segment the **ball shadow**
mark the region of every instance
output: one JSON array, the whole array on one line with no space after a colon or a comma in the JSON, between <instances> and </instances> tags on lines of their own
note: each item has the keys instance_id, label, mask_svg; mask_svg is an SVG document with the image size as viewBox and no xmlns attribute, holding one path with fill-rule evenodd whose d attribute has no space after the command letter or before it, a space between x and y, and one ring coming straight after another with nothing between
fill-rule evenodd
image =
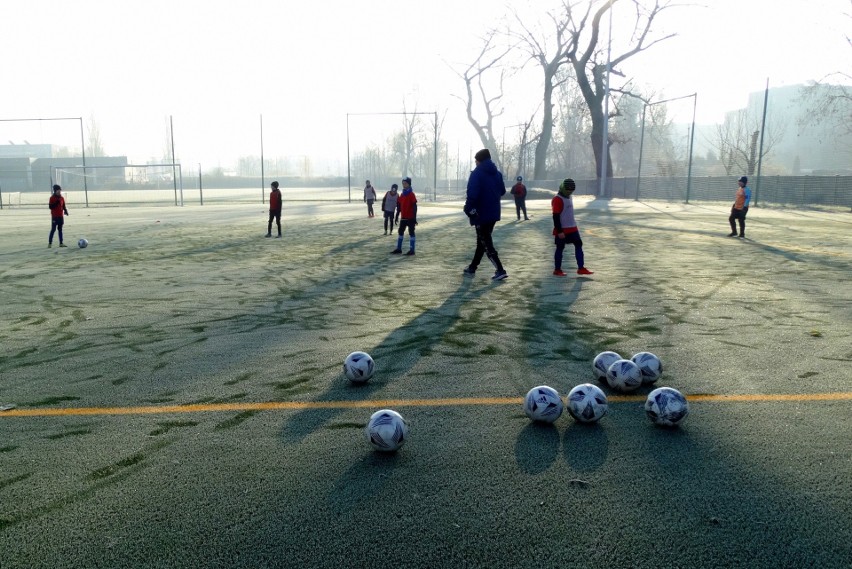
<instances>
[{"instance_id":1,"label":"ball shadow","mask_svg":"<svg viewBox=\"0 0 852 569\"><path fill-rule=\"evenodd\" d=\"M516 461L521 469L528 474L538 474L546 470L554 463L559 450L559 432L553 424L537 422L532 422L519 432L515 447L515 455Z\"/></svg>"}]
</instances>

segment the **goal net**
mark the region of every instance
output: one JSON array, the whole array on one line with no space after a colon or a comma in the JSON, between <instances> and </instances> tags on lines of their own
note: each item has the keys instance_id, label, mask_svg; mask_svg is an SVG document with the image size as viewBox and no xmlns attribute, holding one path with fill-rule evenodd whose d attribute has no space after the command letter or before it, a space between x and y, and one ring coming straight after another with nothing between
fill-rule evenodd
<instances>
[{"instance_id":1,"label":"goal net","mask_svg":"<svg viewBox=\"0 0 852 569\"><path fill-rule=\"evenodd\" d=\"M687 186L689 182L689 168L694 126L693 119L695 103L694 96L687 96L646 105L643 119L638 181L638 197L674 200L683 199L686 195Z\"/></svg>"},{"instance_id":2,"label":"goal net","mask_svg":"<svg viewBox=\"0 0 852 569\"><path fill-rule=\"evenodd\" d=\"M131 165L108 165L61 167L54 168L52 174L53 183L58 184L66 191L90 190L94 191L105 190L111 191L132 190L150 190L173 189L175 184L176 175L179 187L182 176L181 164L155 164Z\"/></svg>"}]
</instances>

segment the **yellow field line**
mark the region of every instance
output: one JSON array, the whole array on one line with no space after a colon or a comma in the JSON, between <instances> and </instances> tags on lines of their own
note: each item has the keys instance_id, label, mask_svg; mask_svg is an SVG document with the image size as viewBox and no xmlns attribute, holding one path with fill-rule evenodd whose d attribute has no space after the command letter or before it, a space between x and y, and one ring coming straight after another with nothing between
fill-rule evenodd
<instances>
[{"instance_id":1,"label":"yellow field line","mask_svg":"<svg viewBox=\"0 0 852 569\"><path fill-rule=\"evenodd\" d=\"M30 409L13 409L0 412L0 417L71 416L102 415L163 414L213 412L256 411L323 409L389 408L398 407L484 406L489 405L522 405L523 398L454 398L342 401L220 403L154 406L102 407ZM852 392L801 394L762 394L720 395L706 394L686 395L690 402L801 402L852 400ZM607 398L610 403L643 402L647 397L643 395L612 395Z\"/></svg>"}]
</instances>

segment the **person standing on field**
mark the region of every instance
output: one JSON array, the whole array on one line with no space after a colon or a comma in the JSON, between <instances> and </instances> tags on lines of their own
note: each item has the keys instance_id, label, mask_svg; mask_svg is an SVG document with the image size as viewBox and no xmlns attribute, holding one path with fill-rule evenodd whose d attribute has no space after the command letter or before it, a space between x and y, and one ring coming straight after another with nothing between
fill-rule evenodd
<instances>
[{"instance_id":1,"label":"person standing on field","mask_svg":"<svg viewBox=\"0 0 852 569\"><path fill-rule=\"evenodd\" d=\"M406 228L408 228L409 234L409 242L410 248L406 255L411 256L415 256L415 227L417 224L417 199L411 187L411 177L406 177L402 179L403 190L398 199L399 216L400 220L399 225L397 246L390 254L400 254Z\"/></svg>"},{"instance_id":2,"label":"person standing on field","mask_svg":"<svg viewBox=\"0 0 852 569\"><path fill-rule=\"evenodd\" d=\"M383 198L382 203L382 208L384 219L384 235L393 234L394 224L394 216L399 216L398 209L398 199L399 197L397 184L393 184L390 191L387 192Z\"/></svg>"},{"instance_id":3,"label":"person standing on field","mask_svg":"<svg viewBox=\"0 0 852 569\"><path fill-rule=\"evenodd\" d=\"M519 175L516 179L516 183L512 188L510 192L514 197L516 208L517 220L520 221L521 217L521 213L523 210L524 220L529 220L525 204L525 199L528 191L523 183L523 178Z\"/></svg>"},{"instance_id":4,"label":"person standing on field","mask_svg":"<svg viewBox=\"0 0 852 569\"><path fill-rule=\"evenodd\" d=\"M729 237L737 236L737 230L735 220L739 225L739 239L745 239L745 220L750 201L751 191L747 185L748 179L745 175L738 180L738 187L735 194L735 201L732 207L729 219L731 230Z\"/></svg>"},{"instance_id":5,"label":"person standing on field","mask_svg":"<svg viewBox=\"0 0 852 569\"><path fill-rule=\"evenodd\" d=\"M368 217L374 217L373 204L377 200L377 195L375 189L371 184L370 180L366 180L366 184L364 190L364 200L367 204L368 208Z\"/></svg>"},{"instance_id":6,"label":"person standing on field","mask_svg":"<svg viewBox=\"0 0 852 569\"><path fill-rule=\"evenodd\" d=\"M572 195L577 187L573 179L564 179L561 183L557 194L551 201L554 227L553 232L556 248L554 256L554 267L553 275L561 277L567 275L562 270L563 251L567 243L573 243L575 250L575 255L578 268L577 275L590 275L594 273L585 268L584 261L583 245L574 216Z\"/></svg>"},{"instance_id":7,"label":"person standing on field","mask_svg":"<svg viewBox=\"0 0 852 569\"><path fill-rule=\"evenodd\" d=\"M269 238L273 236L271 233L273 220L275 220L277 227L277 239L282 237L281 223L282 203L282 195L279 188L279 182L274 180L271 184L271 191L269 197L269 210L268 231L265 237Z\"/></svg>"},{"instance_id":8,"label":"person standing on field","mask_svg":"<svg viewBox=\"0 0 852 569\"><path fill-rule=\"evenodd\" d=\"M52 185L53 193L49 200L49 209L51 213L52 226L49 235L49 239L48 248L52 247L54 233L58 230L59 247L66 247L63 241L63 234L64 216L70 215L66 206L65 200L61 193L61 187L58 185Z\"/></svg>"},{"instance_id":9,"label":"person standing on field","mask_svg":"<svg viewBox=\"0 0 852 569\"><path fill-rule=\"evenodd\" d=\"M463 212L468 216L470 224L475 227L477 242L474 256L469 266L462 271L466 277L473 277L485 254L496 270L491 280L497 281L506 279L508 275L501 262L493 243L492 233L497 221L501 219L501 198L506 192L503 176L491 159L490 150L482 149L475 154L476 167L471 173L467 186L467 194Z\"/></svg>"}]
</instances>

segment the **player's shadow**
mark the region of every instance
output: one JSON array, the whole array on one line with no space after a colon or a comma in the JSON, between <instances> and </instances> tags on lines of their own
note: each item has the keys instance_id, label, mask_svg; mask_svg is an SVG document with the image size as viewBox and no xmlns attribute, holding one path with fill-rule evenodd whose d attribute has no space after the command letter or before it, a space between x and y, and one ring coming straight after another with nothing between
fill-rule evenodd
<instances>
[{"instance_id":1,"label":"player's shadow","mask_svg":"<svg viewBox=\"0 0 852 569\"><path fill-rule=\"evenodd\" d=\"M608 440L606 432L602 425L597 422L589 424L572 422L563 434L563 449L565 460L573 470L581 472L590 472L598 470L605 462L608 454Z\"/></svg>"},{"instance_id":2,"label":"player's shadow","mask_svg":"<svg viewBox=\"0 0 852 569\"><path fill-rule=\"evenodd\" d=\"M431 353L435 345L460 319L460 310L465 303L475 299L493 289L493 285L471 290L471 280L464 278L456 291L449 295L441 305L423 312L419 316L388 334L383 341L367 351L377 363L377 375L365 384L354 385L345 380L342 369L338 379L332 381L323 393L319 394L315 401L330 401L334 400L357 401L367 400L389 383L405 377L421 358ZM282 431L283 438L289 442L299 442L311 433L322 427L341 412L341 408L307 409L295 413L285 424Z\"/></svg>"},{"instance_id":3,"label":"player's shadow","mask_svg":"<svg viewBox=\"0 0 852 569\"><path fill-rule=\"evenodd\" d=\"M557 428L551 423L531 422L519 432L515 446L515 459L520 469L529 474L539 474L547 470L555 461L559 451L560 436Z\"/></svg>"}]
</instances>

